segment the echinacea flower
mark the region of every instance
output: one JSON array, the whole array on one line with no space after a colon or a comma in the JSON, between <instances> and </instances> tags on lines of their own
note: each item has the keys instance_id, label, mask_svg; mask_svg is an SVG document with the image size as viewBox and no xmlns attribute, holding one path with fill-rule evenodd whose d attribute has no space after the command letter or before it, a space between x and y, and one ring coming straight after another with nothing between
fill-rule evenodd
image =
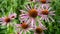
<instances>
[{"instance_id":1,"label":"echinacea flower","mask_svg":"<svg viewBox=\"0 0 60 34\"><path fill-rule=\"evenodd\" d=\"M43 4L41 8L39 9L40 15L41 16L40 20L45 20L46 22L50 22L51 19L53 23L54 21L55 20L51 17L55 15L54 13L55 11L50 10L53 8L48 6L49 5Z\"/></svg>"},{"instance_id":2,"label":"echinacea flower","mask_svg":"<svg viewBox=\"0 0 60 34\"><path fill-rule=\"evenodd\" d=\"M42 3L50 3L52 1L50 0L37 0L40 1Z\"/></svg>"},{"instance_id":3,"label":"echinacea flower","mask_svg":"<svg viewBox=\"0 0 60 34\"><path fill-rule=\"evenodd\" d=\"M33 29L32 28L30 23L27 23L31 21L29 21L25 22L27 21L22 21L22 23L18 24L16 24L16 32L17 30L18 34L22 34L23 31L24 33L25 34L27 33L25 32L29 32L30 34L29 30Z\"/></svg>"},{"instance_id":4,"label":"echinacea flower","mask_svg":"<svg viewBox=\"0 0 60 34\"><path fill-rule=\"evenodd\" d=\"M35 0L42 3L46 3L47 0Z\"/></svg>"},{"instance_id":5,"label":"echinacea flower","mask_svg":"<svg viewBox=\"0 0 60 34\"><path fill-rule=\"evenodd\" d=\"M20 15L20 16L22 20L30 20L31 22L31 26L32 26L36 25L36 21L40 18L37 19L37 16L39 16L38 7L37 9L36 5L33 7L35 8L33 8L28 5L27 4L26 10L27 8L27 11L21 10L20 11L25 13Z\"/></svg>"},{"instance_id":6,"label":"echinacea flower","mask_svg":"<svg viewBox=\"0 0 60 34\"><path fill-rule=\"evenodd\" d=\"M1 23L0 21L0 23L3 25L5 25L12 21L15 17L16 19L16 13L12 13L14 14L9 14L11 15L7 16L0 18Z\"/></svg>"},{"instance_id":7,"label":"echinacea flower","mask_svg":"<svg viewBox=\"0 0 60 34\"><path fill-rule=\"evenodd\" d=\"M45 3L50 3L52 1L50 0L29 0L32 2L40 2L44 4Z\"/></svg>"},{"instance_id":8,"label":"echinacea flower","mask_svg":"<svg viewBox=\"0 0 60 34\"><path fill-rule=\"evenodd\" d=\"M44 30L48 30L47 29L41 22L39 25L40 26L35 26L34 30L33 28L34 34L44 34Z\"/></svg>"}]
</instances>

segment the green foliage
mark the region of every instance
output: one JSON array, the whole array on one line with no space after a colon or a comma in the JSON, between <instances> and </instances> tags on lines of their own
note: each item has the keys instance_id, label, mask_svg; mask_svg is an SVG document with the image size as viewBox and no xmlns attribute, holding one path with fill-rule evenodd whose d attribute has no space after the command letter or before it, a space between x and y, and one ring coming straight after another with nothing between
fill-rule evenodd
<instances>
[{"instance_id":1,"label":"green foliage","mask_svg":"<svg viewBox=\"0 0 60 34\"><path fill-rule=\"evenodd\" d=\"M17 17L15 21L16 23L20 23L19 18L18 19L20 12L21 9L24 9L24 7L27 4L31 2L27 2L27 0L0 0L0 17L5 16L5 15L8 15L9 13L14 12L18 14ZM55 10L55 14L57 15L53 17L55 19L55 22L54 23L42 23L46 25L47 28L49 29L45 31L44 30L45 34L60 34L60 0L52 0L52 2L51 2L51 6L53 8L53 10ZM13 29L13 26L10 26L8 28L6 28L6 25L5 28L1 28L1 27L3 27L3 26L0 26L0 34L13 34L14 31L13 30L15 30ZM33 31L31 31L31 34L33 34ZM33 4L31 4L33 6ZM7 30L8 29L8 30Z\"/></svg>"}]
</instances>

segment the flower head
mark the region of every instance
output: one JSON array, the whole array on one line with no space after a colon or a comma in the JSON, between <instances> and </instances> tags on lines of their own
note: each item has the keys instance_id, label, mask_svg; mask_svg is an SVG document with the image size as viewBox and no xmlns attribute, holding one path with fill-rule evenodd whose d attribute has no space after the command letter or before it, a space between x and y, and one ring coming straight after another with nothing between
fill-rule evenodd
<instances>
[{"instance_id":1,"label":"flower head","mask_svg":"<svg viewBox=\"0 0 60 34\"><path fill-rule=\"evenodd\" d=\"M43 30L39 27L38 27L35 29L36 33L41 33Z\"/></svg>"},{"instance_id":2,"label":"flower head","mask_svg":"<svg viewBox=\"0 0 60 34\"><path fill-rule=\"evenodd\" d=\"M12 19L16 18L16 14L14 13L12 14L9 15L11 16L7 16L0 18L1 23L3 24L1 25L5 25L9 23L9 21L10 23ZM14 17L13 18L13 16L14 16Z\"/></svg>"},{"instance_id":3,"label":"flower head","mask_svg":"<svg viewBox=\"0 0 60 34\"><path fill-rule=\"evenodd\" d=\"M8 17L7 17L3 20L7 23L11 21L12 20Z\"/></svg>"},{"instance_id":4,"label":"flower head","mask_svg":"<svg viewBox=\"0 0 60 34\"><path fill-rule=\"evenodd\" d=\"M23 24L22 22L21 27L24 29L28 28L28 24L24 23Z\"/></svg>"},{"instance_id":5,"label":"flower head","mask_svg":"<svg viewBox=\"0 0 60 34\"><path fill-rule=\"evenodd\" d=\"M44 34L43 30L47 30L47 29L44 25L43 26L41 22L38 27L37 25L33 30L34 30L34 34Z\"/></svg>"},{"instance_id":6,"label":"flower head","mask_svg":"<svg viewBox=\"0 0 60 34\"><path fill-rule=\"evenodd\" d=\"M16 24L16 28L17 26L16 30L20 33L18 34L22 34L23 31L24 33L25 34L27 33L25 32L30 32L28 31L32 29L30 22L29 24L28 22L30 21L24 22L26 21L22 22L21 24Z\"/></svg>"},{"instance_id":7,"label":"flower head","mask_svg":"<svg viewBox=\"0 0 60 34\"><path fill-rule=\"evenodd\" d=\"M33 9L29 10L29 16L33 18L36 18L38 14L37 10L36 9Z\"/></svg>"},{"instance_id":8,"label":"flower head","mask_svg":"<svg viewBox=\"0 0 60 34\"><path fill-rule=\"evenodd\" d=\"M44 20L47 22L51 21L48 19L51 19L53 23L54 21L51 16L55 15L54 12L56 11L51 11L51 7L49 8L50 7L46 4L43 4L41 8L39 10L41 18L39 19Z\"/></svg>"},{"instance_id":9,"label":"flower head","mask_svg":"<svg viewBox=\"0 0 60 34\"><path fill-rule=\"evenodd\" d=\"M39 0L43 3L46 3L46 0Z\"/></svg>"},{"instance_id":10,"label":"flower head","mask_svg":"<svg viewBox=\"0 0 60 34\"><path fill-rule=\"evenodd\" d=\"M38 5L35 5L33 9L31 6L27 5L26 10L27 8L27 11L21 10L20 11L25 13L26 14L21 14L20 16L22 20L30 20L32 25L30 26L33 26L33 24L36 25L36 21L37 19L38 21L37 16L39 16L38 6L37 8L36 6ZM31 7L31 8L30 9L30 7Z\"/></svg>"},{"instance_id":11,"label":"flower head","mask_svg":"<svg viewBox=\"0 0 60 34\"><path fill-rule=\"evenodd\" d=\"M44 4L46 3L50 3L52 1L50 0L29 0L32 2L40 2Z\"/></svg>"}]
</instances>

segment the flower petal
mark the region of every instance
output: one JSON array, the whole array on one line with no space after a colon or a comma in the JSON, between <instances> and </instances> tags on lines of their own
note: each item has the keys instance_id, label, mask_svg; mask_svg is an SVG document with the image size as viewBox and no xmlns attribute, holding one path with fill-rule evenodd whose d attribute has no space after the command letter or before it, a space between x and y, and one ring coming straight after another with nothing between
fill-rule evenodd
<instances>
[{"instance_id":1,"label":"flower petal","mask_svg":"<svg viewBox=\"0 0 60 34\"><path fill-rule=\"evenodd\" d=\"M53 18L50 16L48 17L53 21L51 22L55 22Z\"/></svg>"},{"instance_id":2,"label":"flower petal","mask_svg":"<svg viewBox=\"0 0 60 34\"><path fill-rule=\"evenodd\" d=\"M44 32L40 33L43 34L44 34Z\"/></svg>"},{"instance_id":3,"label":"flower petal","mask_svg":"<svg viewBox=\"0 0 60 34\"><path fill-rule=\"evenodd\" d=\"M31 22L31 26L34 27L36 26L36 23L34 18L32 18Z\"/></svg>"},{"instance_id":4,"label":"flower petal","mask_svg":"<svg viewBox=\"0 0 60 34\"><path fill-rule=\"evenodd\" d=\"M28 4L27 7L29 10L31 9Z\"/></svg>"},{"instance_id":5,"label":"flower petal","mask_svg":"<svg viewBox=\"0 0 60 34\"><path fill-rule=\"evenodd\" d=\"M35 31L34 34L37 34Z\"/></svg>"},{"instance_id":6,"label":"flower petal","mask_svg":"<svg viewBox=\"0 0 60 34\"><path fill-rule=\"evenodd\" d=\"M23 31L20 31L19 34L22 34Z\"/></svg>"},{"instance_id":7,"label":"flower petal","mask_svg":"<svg viewBox=\"0 0 60 34\"><path fill-rule=\"evenodd\" d=\"M49 11L53 8L51 7L47 10Z\"/></svg>"},{"instance_id":8,"label":"flower petal","mask_svg":"<svg viewBox=\"0 0 60 34\"><path fill-rule=\"evenodd\" d=\"M5 22L1 24L3 25L4 26L8 23Z\"/></svg>"},{"instance_id":9,"label":"flower petal","mask_svg":"<svg viewBox=\"0 0 60 34\"><path fill-rule=\"evenodd\" d=\"M11 19L17 18L16 17L16 13L14 13L9 16Z\"/></svg>"},{"instance_id":10,"label":"flower petal","mask_svg":"<svg viewBox=\"0 0 60 34\"><path fill-rule=\"evenodd\" d=\"M26 31L24 31L24 34L26 34Z\"/></svg>"},{"instance_id":11,"label":"flower petal","mask_svg":"<svg viewBox=\"0 0 60 34\"><path fill-rule=\"evenodd\" d=\"M0 18L0 22L4 19Z\"/></svg>"},{"instance_id":12,"label":"flower petal","mask_svg":"<svg viewBox=\"0 0 60 34\"><path fill-rule=\"evenodd\" d=\"M19 16L25 18L29 17L28 14L22 14Z\"/></svg>"},{"instance_id":13,"label":"flower petal","mask_svg":"<svg viewBox=\"0 0 60 34\"><path fill-rule=\"evenodd\" d=\"M48 29L42 24L40 20L38 20L39 24L40 27L44 30Z\"/></svg>"},{"instance_id":14,"label":"flower petal","mask_svg":"<svg viewBox=\"0 0 60 34\"><path fill-rule=\"evenodd\" d=\"M21 27L21 24L16 24L16 27Z\"/></svg>"},{"instance_id":15,"label":"flower petal","mask_svg":"<svg viewBox=\"0 0 60 34\"><path fill-rule=\"evenodd\" d=\"M27 12L23 10L19 10L21 11L21 15L22 14L28 13Z\"/></svg>"},{"instance_id":16,"label":"flower petal","mask_svg":"<svg viewBox=\"0 0 60 34\"><path fill-rule=\"evenodd\" d=\"M49 15L55 15L54 12L56 11L51 11L50 10Z\"/></svg>"},{"instance_id":17,"label":"flower petal","mask_svg":"<svg viewBox=\"0 0 60 34\"><path fill-rule=\"evenodd\" d=\"M48 22L50 22L48 17L46 18Z\"/></svg>"}]
</instances>

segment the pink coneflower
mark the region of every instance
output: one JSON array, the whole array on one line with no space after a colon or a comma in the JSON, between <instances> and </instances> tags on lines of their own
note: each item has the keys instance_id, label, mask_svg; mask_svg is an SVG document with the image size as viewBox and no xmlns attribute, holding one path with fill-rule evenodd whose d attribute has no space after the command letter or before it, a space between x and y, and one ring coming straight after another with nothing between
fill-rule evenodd
<instances>
[{"instance_id":1,"label":"pink coneflower","mask_svg":"<svg viewBox=\"0 0 60 34\"><path fill-rule=\"evenodd\" d=\"M21 18L23 18L23 20L27 20L27 19L31 21L31 26L36 25L37 16L39 15L38 8L36 6L36 4L34 8L28 6L25 8L28 8L27 11L21 10L19 11L24 12L26 13L20 15Z\"/></svg>"},{"instance_id":2,"label":"pink coneflower","mask_svg":"<svg viewBox=\"0 0 60 34\"><path fill-rule=\"evenodd\" d=\"M31 33L28 31L32 29L30 22L29 24L27 20L27 22L24 21L20 24L16 24L16 29L18 32L18 34L22 34L23 31L24 33L25 34L27 33L25 32L27 32Z\"/></svg>"},{"instance_id":3,"label":"pink coneflower","mask_svg":"<svg viewBox=\"0 0 60 34\"><path fill-rule=\"evenodd\" d=\"M51 7L47 6L49 5L43 4L41 8L39 10L41 18L39 19L44 20L47 22L51 21L48 19L51 19L52 21L53 22L54 22L53 18L50 16L54 16L55 15L54 12L56 11L51 11Z\"/></svg>"},{"instance_id":4,"label":"pink coneflower","mask_svg":"<svg viewBox=\"0 0 60 34\"><path fill-rule=\"evenodd\" d=\"M11 14L8 16L7 16L0 18L0 20L3 26L4 25L5 25L9 23L9 21L10 23L12 19L16 18L16 14L14 13L12 14Z\"/></svg>"},{"instance_id":5,"label":"pink coneflower","mask_svg":"<svg viewBox=\"0 0 60 34\"><path fill-rule=\"evenodd\" d=\"M46 3L46 0L39 0L43 3Z\"/></svg>"},{"instance_id":6,"label":"pink coneflower","mask_svg":"<svg viewBox=\"0 0 60 34\"><path fill-rule=\"evenodd\" d=\"M44 25L43 26L41 22L39 25L40 26L35 26L34 30L33 28L34 34L44 34L44 31L42 30L47 30L47 29Z\"/></svg>"},{"instance_id":7,"label":"pink coneflower","mask_svg":"<svg viewBox=\"0 0 60 34\"><path fill-rule=\"evenodd\" d=\"M32 2L40 2L44 4L47 3L51 2L51 0L29 0Z\"/></svg>"},{"instance_id":8,"label":"pink coneflower","mask_svg":"<svg viewBox=\"0 0 60 34\"><path fill-rule=\"evenodd\" d=\"M46 3L46 0L35 0L42 3Z\"/></svg>"}]
</instances>

